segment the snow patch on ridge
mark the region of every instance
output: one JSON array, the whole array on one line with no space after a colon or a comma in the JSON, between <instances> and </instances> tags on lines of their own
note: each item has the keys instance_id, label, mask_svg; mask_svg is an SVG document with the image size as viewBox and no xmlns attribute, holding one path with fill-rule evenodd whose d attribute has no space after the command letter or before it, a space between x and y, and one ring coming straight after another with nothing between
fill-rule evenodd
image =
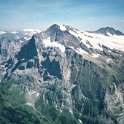
<instances>
[{"instance_id":1,"label":"snow patch on ridge","mask_svg":"<svg viewBox=\"0 0 124 124\"><path fill-rule=\"evenodd\" d=\"M65 52L65 48L64 45L61 44L55 41L51 41L50 38L45 39L43 41L43 45L44 43L45 47L55 47L60 49L63 54Z\"/></svg>"},{"instance_id":2,"label":"snow patch on ridge","mask_svg":"<svg viewBox=\"0 0 124 124\"><path fill-rule=\"evenodd\" d=\"M19 32L16 31L14 31L10 33L14 34L17 34Z\"/></svg>"},{"instance_id":3,"label":"snow patch on ridge","mask_svg":"<svg viewBox=\"0 0 124 124\"><path fill-rule=\"evenodd\" d=\"M92 54L92 57L97 58L101 55L98 54Z\"/></svg>"},{"instance_id":4,"label":"snow patch on ridge","mask_svg":"<svg viewBox=\"0 0 124 124\"><path fill-rule=\"evenodd\" d=\"M109 33L109 36L105 36L101 34L98 34L86 32L85 31L81 32L77 30L73 29L74 30L69 30L69 33L76 37L89 48L94 47L92 48L100 50L102 51L103 50L101 46L103 45L109 47L107 48L122 50L120 51L124 51L124 36L110 35ZM87 43L88 41L91 45L91 46Z\"/></svg>"},{"instance_id":5,"label":"snow patch on ridge","mask_svg":"<svg viewBox=\"0 0 124 124\"><path fill-rule=\"evenodd\" d=\"M60 25L60 30L65 31L67 30L65 26L66 25Z\"/></svg>"}]
</instances>

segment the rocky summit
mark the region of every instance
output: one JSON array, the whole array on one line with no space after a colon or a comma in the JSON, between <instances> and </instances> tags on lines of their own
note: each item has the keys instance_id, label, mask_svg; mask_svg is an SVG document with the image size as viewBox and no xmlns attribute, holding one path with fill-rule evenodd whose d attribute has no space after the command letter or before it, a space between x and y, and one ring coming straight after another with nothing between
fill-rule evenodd
<instances>
[{"instance_id":1,"label":"rocky summit","mask_svg":"<svg viewBox=\"0 0 124 124\"><path fill-rule=\"evenodd\" d=\"M111 28L102 29L95 32L91 32L81 31L77 29L67 25L60 25L54 24L45 31L39 32L35 34L30 38L28 40L22 37L23 41L18 40L14 40L6 35L5 34L3 39L1 33L0 38L0 106L0 120L1 124L123 124L124 122L124 52L124 36L120 34L120 32ZM111 31L112 35L106 35L106 31Z\"/></svg>"}]
</instances>

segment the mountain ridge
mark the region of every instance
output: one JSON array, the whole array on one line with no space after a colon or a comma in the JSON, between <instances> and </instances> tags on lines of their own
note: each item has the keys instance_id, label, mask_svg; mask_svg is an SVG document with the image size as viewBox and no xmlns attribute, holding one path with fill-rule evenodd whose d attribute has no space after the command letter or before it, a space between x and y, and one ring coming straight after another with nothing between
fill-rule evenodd
<instances>
[{"instance_id":1,"label":"mountain ridge","mask_svg":"<svg viewBox=\"0 0 124 124\"><path fill-rule=\"evenodd\" d=\"M95 31L92 32L95 33L102 34L107 36L111 35L115 35L120 36L124 35L124 33L122 33L122 32L111 27L104 27L99 29Z\"/></svg>"},{"instance_id":2,"label":"mountain ridge","mask_svg":"<svg viewBox=\"0 0 124 124\"><path fill-rule=\"evenodd\" d=\"M97 33L98 34L102 34L107 36L111 35L110 34L112 35L116 35L119 36L124 35L124 33L119 30L116 29L112 27L106 26L108 27L103 27L98 29L95 31L86 31L88 32ZM7 33L17 34L17 33L21 32L28 33L32 33L32 35L36 33L39 33L43 31L38 29L33 29L29 28L31 29L27 28L25 28L20 30L6 31L8 30L4 31L5 30L1 31L3 30L0 31L0 35ZM64 24L58 25L59 24L54 24L51 26L49 27L53 27L64 28L62 30L64 31L68 29L68 28L73 29L74 29L72 26ZM79 29L74 28L77 30ZM109 34L106 33L111 33Z\"/></svg>"},{"instance_id":3,"label":"mountain ridge","mask_svg":"<svg viewBox=\"0 0 124 124\"><path fill-rule=\"evenodd\" d=\"M18 119L11 120L11 112L17 113L15 108L19 108L20 113L24 112L24 109L28 113L35 113L34 119L32 123L37 119L38 124L44 123L46 124L50 123L57 124L59 123L64 124L82 124L80 123L89 124L105 124L103 123L110 124L123 124L124 120L124 103L123 98L124 96L122 91L124 87L123 82L124 81L123 64L124 59L123 58L124 52L123 45L123 37L117 36L110 36L110 37L98 34L88 33L90 32L80 31L72 27L65 25L61 26L54 24L45 31L40 32L33 35L31 39L20 44L17 49L17 44L13 41L2 41L0 45L0 55L1 59L0 74L1 84L5 84L5 86L9 89L5 90L0 84L1 91L5 94L1 94L6 98L1 99L2 103L6 103L4 108L0 108L1 111L6 111L2 115L2 117L13 123L18 120L23 120L24 116L22 119ZM11 100L13 97L18 99L14 101ZM11 82L12 84L9 83L10 88L8 88L8 83L6 82ZM16 118L20 118L21 117L14 114ZM10 119L7 114L7 112L10 113ZM15 49L15 53L10 52ZM23 110L20 106L24 107ZM8 100L8 104L5 102ZM9 107L7 106L9 103Z\"/></svg>"}]
</instances>

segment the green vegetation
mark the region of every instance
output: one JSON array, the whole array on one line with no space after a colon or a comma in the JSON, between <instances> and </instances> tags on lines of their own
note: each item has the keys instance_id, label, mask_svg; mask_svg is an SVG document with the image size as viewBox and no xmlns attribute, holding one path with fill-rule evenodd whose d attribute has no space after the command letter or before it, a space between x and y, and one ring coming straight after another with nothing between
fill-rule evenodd
<instances>
[{"instance_id":1,"label":"green vegetation","mask_svg":"<svg viewBox=\"0 0 124 124\"><path fill-rule=\"evenodd\" d=\"M69 111L65 109L61 112L58 110L53 106L51 106L45 103L42 96L40 96L40 97L37 101L35 105L36 109L44 115L48 120L50 124L77 124L77 121L74 119Z\"/></svg>"},{"instance_id":2,"label":"green vegetation","mask_svg":"<svg viewBox=\"0 0 124 124\"><path fill-rule=\"evenodd\" d=\"M15 81L11 79L12 80L6 81L0 84L0 124L46 124L47 122L47 120L46 120L35 110L33 108L26 105L25 94L25 92L22 86L17 85Z\"/></svg>"},{"instance_id":3,"label":"green vegetation","mask_svg":"<svg viewBox=\"0 0 124 124\"><path fill-rule=\"evenodd\" d=\"M61 107L61 104L63 97L61 90L61 89L57 88L56 84L52 86L50 86L48 92L42 93L38 96L38 98L35 103L34 108L27 105L26 102L26 98L25 96L27 91L25 87L26 86L19 85L19 83L12 79L4 82L0 84L0 124L79 124L78 119L82 120L83 124L104 124L107 122L101 119L100 121L100 115L104 115L111 119L112 121L116 123L116 118L117 117L112 114L108 113L108 116L105 110L104 95L104 90L103 85L101 85L102 80L100 83L101 77L97 77L97 73L91 73L93 80L89 78L86 78L86 74L83 78L82 74L83 76L85 71L87 75L87 69L84 68L84 71L75 72L76 69L71 72L76 75L74 76L78 78L77 79L75 78L73 83L80 86L73 88L72 93L72 100L76 102L74 104L73 115L69 112L68 108L63 108L62 112L59 108L55 108L56 97L57 98L57 102L60 106ZM121 106L117 108L115 108L114 113L118 115L119 114L120 114L123 109ZM109 85L109 90L113 93L115 89L114 89L113 85ZM83 92L85 98L80 98L80 92ZM77 88L81 88L80 90ZM45 96L45 101L44 99Z\"/></svg>"},{"instance_id":4,"label":"green vegetation","mask_svg":"<svg viewBox=\"0 0 124 124\"><path fill-rule=\"evenodd\" d=\"M11 79L0 84L0 120L0 124L77 124L77 121L74 119L69 111L65 109L61 112L58 110L52 105L46 104L44 101L42 96L39 97L35 104L35 110L34 108L27 105L26 104L25 92L26 93L24 86L18 85L17 82L12 79Z\"/></svg>"}]
</instances>

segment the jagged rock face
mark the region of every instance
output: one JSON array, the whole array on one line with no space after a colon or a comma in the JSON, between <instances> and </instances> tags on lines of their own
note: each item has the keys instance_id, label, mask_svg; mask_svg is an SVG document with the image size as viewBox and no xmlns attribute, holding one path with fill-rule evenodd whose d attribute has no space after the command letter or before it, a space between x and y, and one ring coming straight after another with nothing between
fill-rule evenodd
<instances>
[{"instance_id":1,"label":"jagged rock face","mask_svg":"<svg viewBox=\"0 0 124 124\"><path fill-rule=\"evenodd\" d=\"M124 115L123 98L124 96L121 90L124 89L123 82L124 78L123 77L123 52L118 50L114 50L102 45L103 51L98 50L94 48L89 48L82 42L80 42L80 38L75 37L68 31L72 28L67 27L64 31L57 25L53 25L45 31L35 35L27 42L23 45L18 53L14 57L10 57L8 61L6 61L5 65L7 69L3 79L13 78L19 82L19 85L22 85L28 88L28 89L33 89L35 93L39 93L45 103L50 106L54 106L58 111L63 111L66 107L76 120L80 119L82 122L87 124L91 123L108 123L112 124L117 123L122 124ZM38 99L34 94L32 103L30 98L26 97L29 105L36 109L34 104ZM102 55L98 58L93 58L91 53L96 53ZM107 63L106 59L108 56L111 60L112 58L112 62ZM88 54L80 53L80 49L86 52ZM27 96L32 96L29 90ZM47 47L46 43L48 42Z\"/></svg>"},{"instance_id":2,"label":"jagged rock face","mask_svg":"<svg viewBox=\"0 0 124 124\"><path fill-rule=\"evenodd\" d=\"M23 59L26 61L33 58L33 57L37 56L37 51L35 43L35 40L33 36L31 40L29 40L31 41L26 44L24 44L24 45L18 53L16 57L18 60L19 61L21 61Z\"/></svg>"},{"instance_id":3,"label":"jagged rock face","mask_svg":"<svg viewBox=\"0 0 124 124\"><path fill-rule=\"evenodd\" d=\"M72 46L76 48L80 46L80 42L77 38L72 35L66 30L67 31L63 31L59 28L61 27L59 26L55 24L56 25L53 25L44 32L40 32L42 33L36 35L41 41L41 43L43 39L51 38L50 39L51 41L55 41L65 46Z\"/></svg>"},{"instance_id":4,"label":"jagged rock face","mask_svg":"<svg viewBox=\"0 0 124 124\"><path fill-rule=\"evenodd\" d=\"M11 57L17 52L18 52L18 50L21 46L20 47L20 43L16 43L12 41L8 40L4 41L1 41L0 44L0 55L5 58L6 58L6 60Z\"/></svg>"},{"instance_id":5,"label":"jagged rock face","mask_svg":"<svg viewBox=\"0 0 124 124\"><path fill-rule=\"evenodd\" d=\"M16 42L8 40L3 40L5 41L0 41L0 66L1 64L0 69L0 82L1 80L5 74L7 68L6 68L5 64L8 60L8 62L12 62L12 59L15 55L20 49L21 48L21 44L18 42Z\"/></svg>"}]
</instances>

